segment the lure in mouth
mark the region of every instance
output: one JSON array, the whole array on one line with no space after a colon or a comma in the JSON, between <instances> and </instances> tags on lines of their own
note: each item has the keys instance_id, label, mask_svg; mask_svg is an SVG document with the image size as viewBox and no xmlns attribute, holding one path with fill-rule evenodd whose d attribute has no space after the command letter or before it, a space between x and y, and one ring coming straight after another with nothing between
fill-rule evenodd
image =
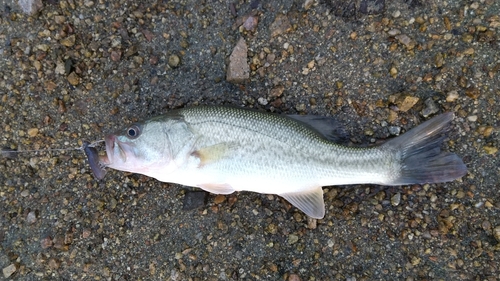
<instances>
[{"instance_id":1,"label":"lure in mouth","mask_svg":"<svg viewBox=\"0 0 500 281\"><path fill-rule=\"evenodd\" d=\"M100 179L98 180L103 179L106 173L106 171L103 166L105 165L105 161L108 161L108 157L104 155L105 156L100 156L96 148L92 146L89 145L91 145L88 141L83 141L83 145L82 147L86 155L93 174L95 178Z\"/></svg>"}]
</instances>

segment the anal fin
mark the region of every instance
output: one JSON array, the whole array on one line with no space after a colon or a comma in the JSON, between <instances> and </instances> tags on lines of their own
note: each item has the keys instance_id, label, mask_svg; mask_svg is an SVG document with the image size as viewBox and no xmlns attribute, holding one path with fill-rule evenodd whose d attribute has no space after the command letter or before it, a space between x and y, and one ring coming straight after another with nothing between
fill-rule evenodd
<instances>
[{"instance_id":1,"label":"anal fin","mask_svg":"<svg viewBox=\"0 0 500 281\"><path fill-rule=\"evenodd\" d=\"M321 187L315 187L317 188L310 189L306 191L289 193L279 194L293 205L312 218L321 219L325 216L325 207L323 197L323 191Z\"/></svg>"}]
</instances>

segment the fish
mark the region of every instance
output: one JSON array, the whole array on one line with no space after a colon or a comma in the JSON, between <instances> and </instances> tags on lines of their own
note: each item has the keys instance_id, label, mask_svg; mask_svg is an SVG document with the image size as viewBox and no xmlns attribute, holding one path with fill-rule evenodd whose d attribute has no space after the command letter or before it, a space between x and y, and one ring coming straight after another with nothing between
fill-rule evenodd
<instances>
[{"instance_id":1,"label":"fish","mask_svg":"<svg viewBox=\"0 0 500 281\"><path fill-rule=\"evenodd\" d=\"M105 137L106 154L99 159L103 167L150 176L160 181L196 187L215 194L230 194L236 191L246 191L279 195L310 217L320 219L326 214L322 187L335 185L372 184L388 186L448 182L463 177L467 172L467 168L460 157L453 153L440 150L449 124L453 118L453 113L444 113L429 120L399 136L373 147L359 147L345 146L335 142L335 133L331 132L332 125L331 118L311 115L281 115L242 108L222 106L199 106L179 109L133 124Z\"/></svg>"}]
</instances>

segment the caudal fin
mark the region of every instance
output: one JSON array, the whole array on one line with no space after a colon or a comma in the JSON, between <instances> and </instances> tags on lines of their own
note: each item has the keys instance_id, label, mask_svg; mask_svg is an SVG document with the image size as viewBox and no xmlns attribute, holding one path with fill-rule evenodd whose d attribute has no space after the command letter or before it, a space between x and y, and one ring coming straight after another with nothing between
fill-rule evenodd
<instances>
[{"instance_id":1,"label":"caudal fin","mask_svg":"<svg viewBox=\"0 0 500 281\"><path fill-rule=\"evenodd\" d=\"M384 148L395 152L401 164L399 176L385 184L395 185L435 183L452 181L463 176L467 173L467 169L461 158L454 153L446 152L442 152L440 148L445 137L444 133L453 117L453 113L445 113L427 121L404 134L383 144Z\"/></svg>"}]
</instances>

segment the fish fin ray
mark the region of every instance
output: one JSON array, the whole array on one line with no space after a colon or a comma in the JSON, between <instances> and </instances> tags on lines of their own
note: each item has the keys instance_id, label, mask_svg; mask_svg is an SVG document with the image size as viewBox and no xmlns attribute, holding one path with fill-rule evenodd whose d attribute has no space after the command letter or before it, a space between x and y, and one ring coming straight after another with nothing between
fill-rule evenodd
<instances>
[{"instance_id":1,"label":"fish fin ray","mask_svg":"<svg viewBox=\"0 0 500 281\"><path fill-rule=\"evenodd\" d=\"M312 218L321 219L325 216L325 207L323 197L323 191L321 187L317 187L306 191L289 193L277 194L284 198L293 205Z\"/></svg>"},{"instance_id":2,"label":"fish fin ray","mask_svg":"<svg viewBox=\"0 0 500 281\"><path fill-rule=\"evenodd\" d=\"M399 175L384 184L389 185L421 184L426 183L435 183L452 181L463 176L467 173L467 168L460 157L453 153L447 152L442 152L440 148L445 138L444 133L448 130L449 124L453 118L453 113L444 113L425 122L415 128L396 138L389 141L382 145L383 149L391 150L398 155L400 163Z\"/></svg>"},{"instance_id":3,"label":"fish fin ray","mask_svg":"<svg viewBox=\"0 0 500 281\"><path fill-rule=\"evenodd\" d=\"M330 141L337 143L347 143L349 138L348 139L348 134L344 127L336 118L330 117L310 115L288 115L286 116L308 127L316 132L323 137Z\"/></svg>"},{"instance_id":4,"label":"fish fin ray","mask_svg":"<svg viewBox=\"0 0 500 281\"><path fill-rule=\"evenodd\" d=\"M234 192L235 190L233 187L228 184L199 184L198 187L204 190L214 194L230 194Z\"/></svg>"}]
</instances>

